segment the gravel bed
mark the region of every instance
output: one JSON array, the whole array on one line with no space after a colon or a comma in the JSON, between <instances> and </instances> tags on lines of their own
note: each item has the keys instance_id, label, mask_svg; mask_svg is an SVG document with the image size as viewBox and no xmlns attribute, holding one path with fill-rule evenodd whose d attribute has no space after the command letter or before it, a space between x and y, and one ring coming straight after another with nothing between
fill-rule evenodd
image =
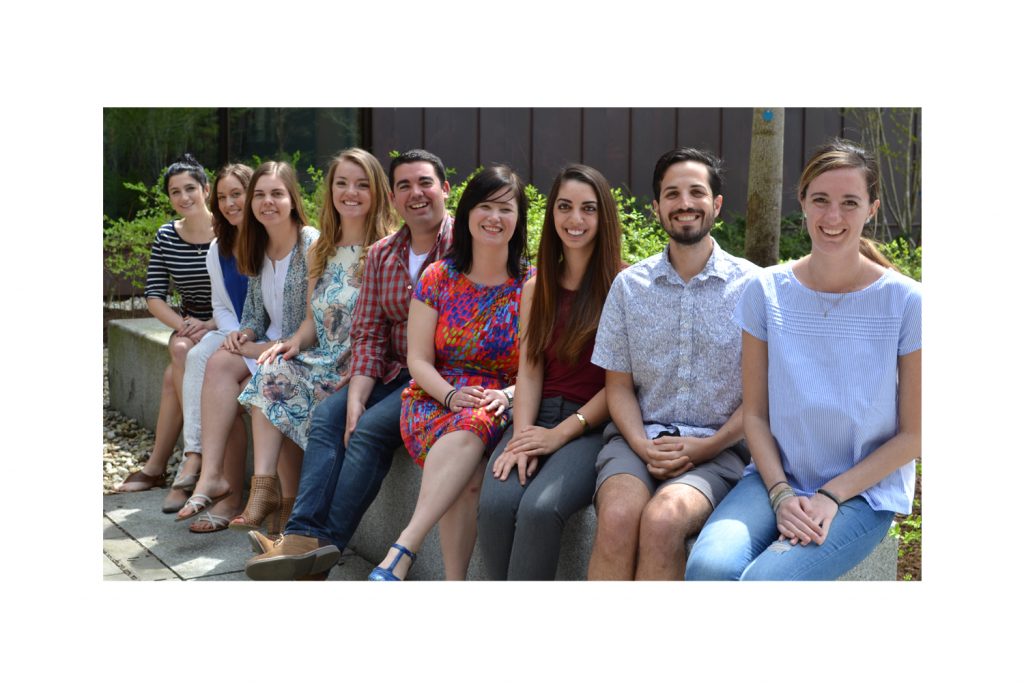
<instances>
[{"instance_id":1,"label":"gravel bed","mask_svg":"<svg viewBox=\"0 0 1024 683\"><path fill-rule=\"evenodd\" d=\"M115 487L123 481L130 473L141 469L152 450L155 438L154 434L135 421L109 407L107 372L107 348L103 347L103 494L113 493ZM170 459L167 469L168 473L175 473L182 457L181 449L176 447Z\"/></svg>"}]
</instances>

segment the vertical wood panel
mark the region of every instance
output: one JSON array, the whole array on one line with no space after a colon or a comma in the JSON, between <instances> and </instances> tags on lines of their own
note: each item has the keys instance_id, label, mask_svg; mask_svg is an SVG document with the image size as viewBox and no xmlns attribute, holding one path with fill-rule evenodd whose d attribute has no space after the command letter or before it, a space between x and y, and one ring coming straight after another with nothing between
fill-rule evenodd
<instances>
[{"instance_id":1,"label":"vertical wood panel","mask_svg":"<svg viewBox=\"0 0 1024 683\"><path fill-rule=\"evenodd\" d=\"M603 174L612 186L621 186L629 182L629 146L630 142L629 109L623 108L586 108L582 113L583 140L581 162L597 169Z\"/></svg>"},{"instance_id":2,"label":"vertical wood panel","mask_svg":"<svg viewBox=\"0 0 1024 683\"><path fill-rule=\"evenodd\" d=\"M714 108L679 108L677 112L677 126L675 147L692 147L708 151L720 157L722 153L719 142L721 136L720 123L720 109Z\"/></svg>"},{"instance_id":3,"label":"vertical wood panel","mask_svg":"<svg viewBox=\"0 0 1024 683\"><path fill-rule=\"evenodd\" d=\"M840 135L842 131L842 118L839 108L805 108L804 112L805 126L803 133L803 148L800 160L801 169L809 158L812 151L828 139Z\"/></svg>"},{"instance_id":4,"label":"vertical wood panel","mask_svg":"<svg viewBox=\"0 0 1024 683\"><path fill-rule=\"evenodd\" d=\"M454 185L463 180L474 171L478 164L477 135L477 110L473 108L428 108L425 113L425 148L441 157L447 168L455 168L455 174L447 179Z\"/></svg>"},{"instance_id":5,"label":"vertical wood panel","mask_svg":"<svg viewBox=\"0 0 1024 683\"><path fill-rule=\"evenodd\" d=\"M804 123L801 108L785 108L785 115L783 165L782 212L783 216L799 210L795 189L802 171L803 163L801 157L803 145L803 127Z\"/></svg>"},{"instance_id":6,"label":"vertical wood panel","mask_svg":"<svg viewBox=\"0 0 1024 683\"><path fill-rule=\"evenodd\" d=\"M504 163L510 165L524 181L537 185L530 176L530 110L526 108L485 108L480 110L480 147L479 154L480 164ZM542 191L547 191L539 185Z\"/></svg>"},{"instance_id":7,"label":"vertical wood panel","mask_svg":"<svg viewBox=\"0 0 1024 683\"><path fill-rule=\"evenodd\" d=\"M672 109L637 108L632 110L632 147L629 189L632 194L638 198L638 203L645 204L653 200L651 184L654 167L658 158L675 147L675 130L676 111Z\"/></svg>"},{"instance_id":8,"label":"vertical wood panel","mask_svg":"<svg viewBox=\"0 0 1024 683\"><path fill-rule=\"evenodd\" d=\"M579 108L538 108L533 111L534 118L533 135L533 163L532 176L534 184L541 188L548 188L559 169L566 164L580 161L582 155L581 144L582 114Z\"/></svg>"},{"instance_id":9,"label":"vertical wood panel","mask_svg":"<svg viewBox=\"0 0 1024 683\"><path fill-rule=\"evenodd\" d=\"M722 218L727 221L737 216L746 216L746 206L749 163L751 144L753 108L724 108L722 112L722 157L725 168L723 190L723 209L721 213Z\"/></svg>"},{"instance_id":10,"label":"vertical wood panel","mask_svg":"<svg viewBox=\"0 0 1024 683\"><path fill-rule=\"evenodd\" d=\"M374 108L373 113L373 151L378 159L387 160L391 151L403 152L410 149L423 148L422 124L423 108Z\"/></svg>"}]
</instances>

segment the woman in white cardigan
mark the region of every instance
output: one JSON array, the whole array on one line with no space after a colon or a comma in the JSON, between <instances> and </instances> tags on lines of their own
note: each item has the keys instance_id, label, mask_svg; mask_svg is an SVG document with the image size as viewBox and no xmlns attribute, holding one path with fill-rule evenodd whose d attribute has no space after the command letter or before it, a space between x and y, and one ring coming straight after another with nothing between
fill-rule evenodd
<instances>
[{"instance_id":1,"label":"woman in white cardigan","mask_svg":"<svg viewBox=\"0 0 1024 683\"><path fill-rule=\"evenodd\" d=\"M254 171L244 164L229 164L220 169L214 179L212 193L212 222L216 237L207 253L206 266L210 276L213 312L216 329L208 333L189 351L183 380L184 444L184 457L181 469L171 488L191 490L198 481L202 448L201 442L200 400L207 361L224 342L228 333L239 329L239 322L246 295L248 278L237 271L237 234L244 216L246 190ZM227 458L229 462L243 462L246 445L246 432L239 416L231 432L226 449L237 451L236 456ZM225 517L206 512L189 526L191 532L205 533L223 530L228 526Z\"/></svg>"}]
</instances>

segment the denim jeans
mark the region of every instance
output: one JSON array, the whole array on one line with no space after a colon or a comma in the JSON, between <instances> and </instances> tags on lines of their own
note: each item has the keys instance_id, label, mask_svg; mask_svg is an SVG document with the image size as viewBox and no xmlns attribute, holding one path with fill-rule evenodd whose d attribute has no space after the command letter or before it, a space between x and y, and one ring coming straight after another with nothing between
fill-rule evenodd
<instances>
[{"instance_id":1,"label":"denim jeans","mask_svg":"<svg viewBox=\"0 0 1024 683\"><path fill-rule=\"evenodd\" d=\"M402 390L409 384L410 374L405 369L390 383L376 382L366 402L367 407L350 438L348 447L343 446L347 413L348 385L326 398L314 411L306 450L304 454L297 497L284 532L327 539L340 549L344 549L366 511L376 496L392 462L393 453L402 442L399 427Z\"/></svg>"},{"instance_id":2,"label":"denim jeans","mask_svg":"<svg viewBox=\"0 0 1024 683\"><path fill-rule=\"evenodd\" d=\"M595 429L569 442L553 453L541 458L538 469L524 487L520 483L515 467L503 483L492 475L494 463L512 437L513 429L509 428L493 453L484 474L478 516L478 543L488 576L494 580L553 580L556 573L564 525L573 514L589 504L594 493L596 475L595 462L602 445L602 429ZM579 409L580 404L555 397L542 400L535 425L551 429Z\"/></svg>"},{"instance_id":3,"label":"denim jeans","mask_svg":"<svg viewBox=\"0 0 1024 683\"><path fill-rule=\"evenodd\" d=\"M206 333L199 342L188 351L183 378L182 397L184 452L201 452L200 400L207 361L222 346L227 334L219 330L213 330Z\"/></svg>"},{"instance_id":4,"label":"denim jeans","mask_svg":"<svg viewBox=\"0 0 1024 683\"><path fill-rule=\"evenodd\" d=\"M853 568L870 554L889 530L894 512L873 510L864 498L857 496L843 503L832 522L825 542L820 546L812 542L804 546L777 541L779 533L766 489L760 475L755 472L745 476L714 511L701 532L689 556L686 568L686 580L834 580Z\"/></svg>"}]
</instances>

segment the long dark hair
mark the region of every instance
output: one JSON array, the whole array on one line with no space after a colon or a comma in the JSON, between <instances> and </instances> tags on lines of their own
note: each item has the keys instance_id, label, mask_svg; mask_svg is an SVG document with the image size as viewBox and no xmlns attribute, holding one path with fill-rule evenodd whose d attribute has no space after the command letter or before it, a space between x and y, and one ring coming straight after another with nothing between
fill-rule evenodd
<instances>
[{"instance_id":1,"label":"long dark hair","mask_svg":"<svg viewBox=\"0 0 1024 683\"><path fill-rule=\"evenodd\" d=\"M518 278L523 271L527 233L526 229L528 205L524 183L512 169L505 165L494 165L485 168L468 182L458 205L454 220L452 247L448 255L453 261L455 268L462 273L467 273L472 265L472 238L469 228L469 213L477 205L498 194L511 193L517 203L518 214L514 232L508 246L507 271L510 277Z\"/></svg>"},{"instance_id":2,"label":"long dark hair","mask_svg":"<svg viewBox=\"0 0 1024 683\"><path fill-rule=\"evenodd\" d=\"M565 268L563 243L556 230L554 222L554 210L560 188L566 180L578 181L591 187L596 195L598 206L595 245L564 326L566 333L561 336L555 351L560 363L574 364L584 348L595 336L605 300L614 278L624 265L621 259L621 228L617 207L606 179L598 170L581 164L573 164L562 169L555 178L548 199L538 251L535 295L525 336L527 358L532 363L541 363L545 351L553 337L558 316L558 299L559 283Z\"/></svg>"}]
</instances>

